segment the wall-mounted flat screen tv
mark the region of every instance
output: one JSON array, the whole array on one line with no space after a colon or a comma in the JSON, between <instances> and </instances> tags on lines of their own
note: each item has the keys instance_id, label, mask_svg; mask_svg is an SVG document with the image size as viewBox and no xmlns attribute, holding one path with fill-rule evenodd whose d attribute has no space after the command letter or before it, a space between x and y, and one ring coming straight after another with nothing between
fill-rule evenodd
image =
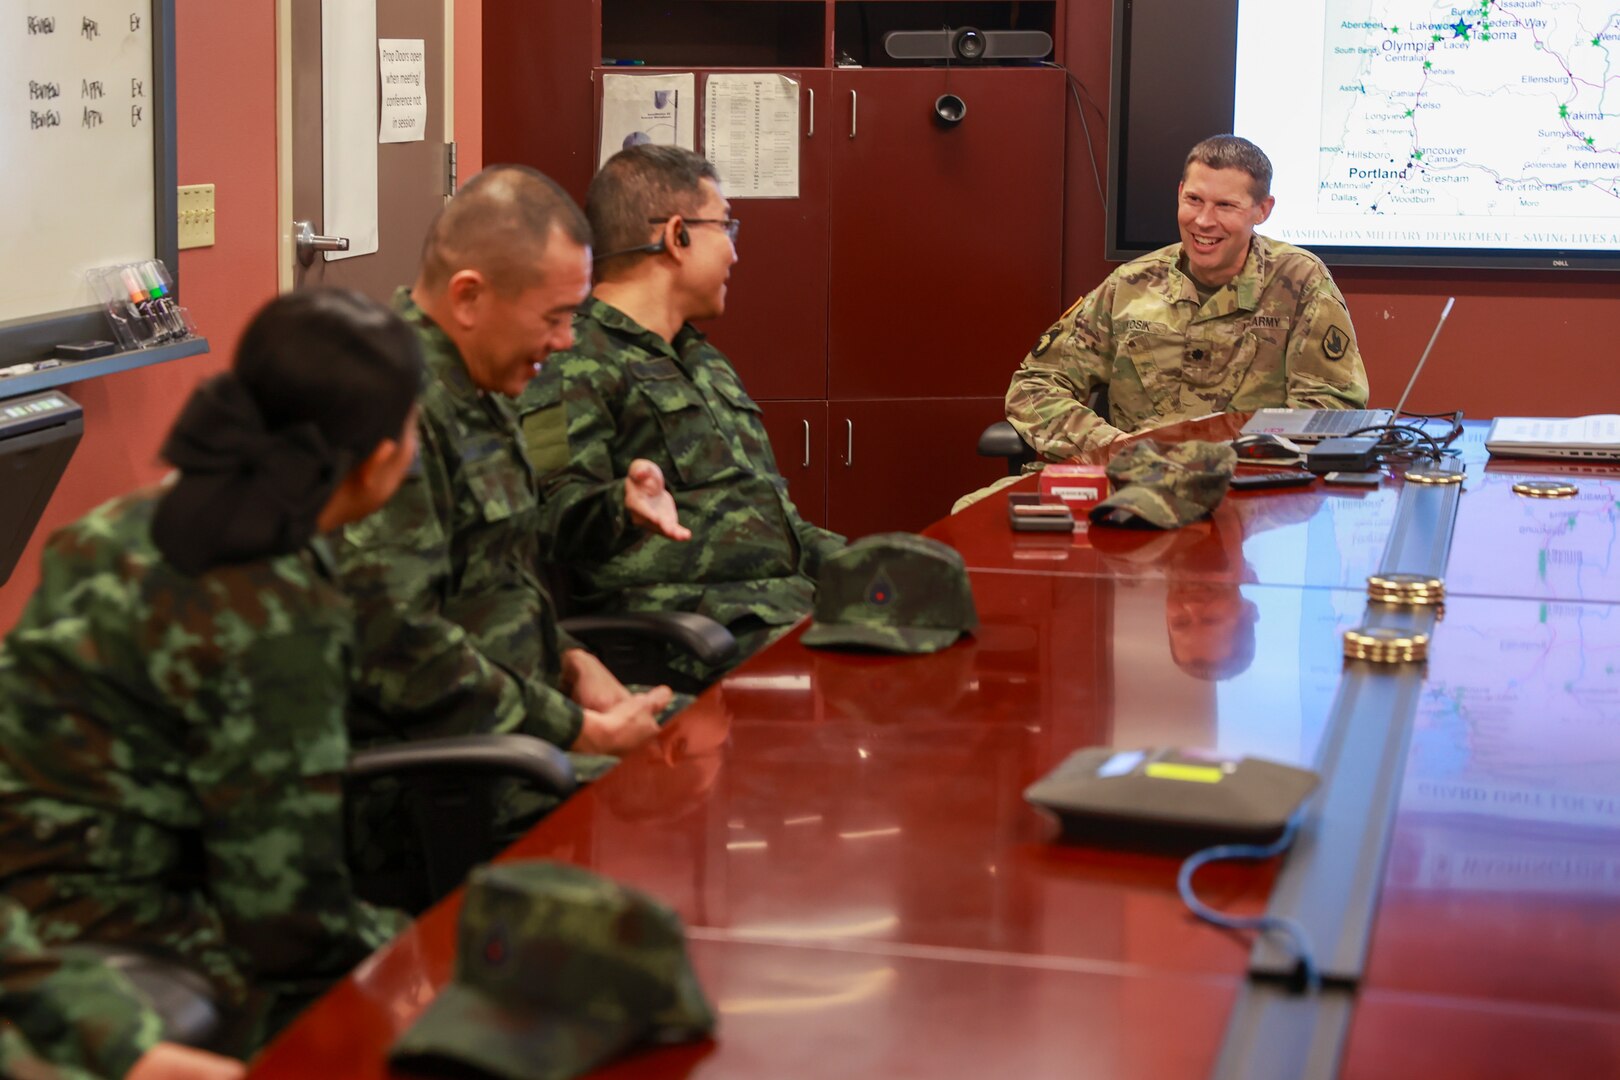
<instances>
[{"instance_id":1,"label":"wall-mounted flat screen tv","mask_svg":"<svg viewBox=\"0 0 1620 1080\"><path fill-rule=\"evenodd\" d=\"M1332 264L1620 269L1620 14L1609 0L1115 0L1108 257L1130 258L1176 240L1175 188L1187 150L1203 136L1231 131L1257 142L1273 162L1275 210L1262 233L1310 248Z\"/></svg>"}]
</instances>

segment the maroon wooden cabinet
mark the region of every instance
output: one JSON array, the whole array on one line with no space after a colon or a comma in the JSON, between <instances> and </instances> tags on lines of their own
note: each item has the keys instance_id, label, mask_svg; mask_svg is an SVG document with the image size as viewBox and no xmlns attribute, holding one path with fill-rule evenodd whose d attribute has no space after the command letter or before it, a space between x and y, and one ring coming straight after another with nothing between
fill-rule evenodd
<instances>
[{"instance_id":1,"label":"maroon wooden cabinet","mask_svg":"<svg viewBox=\"0 0 1620 1080\"><path fill-rule=\"evenodd\" d=\"M997 477L1000 464L975 456L978 433L1002 416L1001 396L1020 357L1060 312L1065 90L1062 70L1035 66L893 66L882 53L882 29L931 18L931 6L840 0L595 0L560 5L489 0L484 17L485 59L487 158L527 162L556 175L580 198L595 155L603 75L689 70L696 75L698 150L704 150L706 79L719 71L781 73L800 83L800 197L793 199L732 198L733 214L743 221L724 317L702 326L762 403L780 464L805 517L852 536L882 529L922 529L962 493ZM1025 26L1034 17L1060 30L1064 0L1023 3L986 0L973 6L978 26ZM967 107L960 124L940 124L933 107L942 94L955 94ZM649 67L604 66L604 58L644 60ZM809 424L812 464L803 465L804 425ZM501 105L532 99L534 109Z\"/></svg>"},{"instance_id":2,"label":"maroon wooden cabinet","mask_svg":"<svg viewBox=\"0 0 1620 1080\"><path fill-rule=\"evenodd\" d=\"M915 531L948 513L957 498L1004 475L1004 461L976 456L977 437L984 428L1002 417L1002 397L988 398L899 398L829 402L829 437L832 455L828 467L828 527L850 537L891 530Z\"/></svg>"},{"instance_id":3,"label":"maroon wooden cabinet","mask_svg":"<svg viewBox=\"0 0 1620 1080\"><path fill-rule=\"evenodd\" d=\"M780 472L787 480L790 494L802 516L813 524L827 528L828 428L828 404L825 400L769 401L763 403L763 419Z\"/></svg>"},{"instance_id":4,"label":"maroon wooden cabinet","mask_svg":"<svg viewBox=\"0 0 1620 1080\"><path fill-rule=\"evenodd\" d=\"M835 114L842 129L833 150L832 283L828 394L833 398L1001 396L1016 365L1060 310L1064 75L1055 69L841 70L833 78ZM935 121L935 101L943 94L955 94L967 107L961 123L948 128Z\"/></svg>"},{"instance_id":5,"label":"maroon wooden cabinet","mask_svg":"<svg viewBox=\"0 0 1620 1080\"><path fill-rule=\"evenodd\" d=\"M737 248L740 260L731 271L725 316L702 328L731 360L753 396L760 400L825 399L827 392L827 302L829 287L830 144L836 136L826 121L832 73L814 70L783 72L800 82L800 196L796 199L733 199L732 215L742 221ZM698 73L700 87L708 72Z\"/></svg>"}]
</instances>

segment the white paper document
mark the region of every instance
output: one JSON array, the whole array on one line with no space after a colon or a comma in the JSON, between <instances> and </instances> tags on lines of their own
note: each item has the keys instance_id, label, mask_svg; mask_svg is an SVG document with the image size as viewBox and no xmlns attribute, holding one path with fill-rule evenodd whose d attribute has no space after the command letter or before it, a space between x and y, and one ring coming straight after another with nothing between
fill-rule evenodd
<instances>
[{"instance_id":1,"label":"white paper document","mask_svg":"<svg viewBox=\"0 0 1620 1080\"><path fill-rule=\"evenodd\" d=\"M599 166L621 149L637 144L674 145L695 151L695 76L691 73L650 75L604 74Z\"/></svg>"},{"instance_id":2,"label":"white paper document","mask_svg":"<svg viewBox=\"0 0 1620 1080\"><path fill-rule=\"evenodd\" d=\"M786 76L775 74L711 74L706 81L706 156L720 174L721 185L728 198L795 198L799 196L799 82Z\"/></svg>"},{"instance_id":3,"label":"white paper document","mask_svg":"<svg viewBox=\"0 0 1620 1080\"><path fill-rule=\"evenodd\" d=\"M378 143L393 143L424 141L426 136L427 102L425 41L421 39L378 39L378 45L381 106Z\"/></svg>"},{"instance_id":4,"label":"white paper document","mask_svg":"<svg viewBox=\"0 0 1620 1080\"><path fill-rule=\"evenodd\" d=\"M1591 446L1620 448L1620 415L1606 414L1572 418L1528 418L1504 417L1494 420L1487 438L1488 445L1536 447Z\"/></svg>"},{"instance_id":5,"label":"white paper document","mask_svg":"<svg viewBox=\"0 0 1620 1080\"><path fill-rule=\"evenodd\" d=\"M323 252L327 262L375 253L378 249L378 109L377 105L376 0L323 0L321 7L322 33L323 219L317 232L350 238L349 250Z\"/></svg>"}]
</instances>

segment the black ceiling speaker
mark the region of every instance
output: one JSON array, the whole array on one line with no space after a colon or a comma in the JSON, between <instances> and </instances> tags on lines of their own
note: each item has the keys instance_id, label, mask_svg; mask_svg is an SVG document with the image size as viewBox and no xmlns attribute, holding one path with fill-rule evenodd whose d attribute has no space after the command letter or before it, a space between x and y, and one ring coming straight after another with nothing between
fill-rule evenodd
<instances>
[{"instance_id":1,"label":"black ceiling speaker","mask_svg":"<svg viewBox=\"0 0 1620 1080\"><path fill-rule=\"evenodd\" d=\"M1009 60L1040 60L1052 53L1052 37L1042 30L981 30L969 27L955 29L916 31L893 31L885 34L883 41L888 57L899 60L952 60L974 62Z\"/></svg>"}]
</instances>

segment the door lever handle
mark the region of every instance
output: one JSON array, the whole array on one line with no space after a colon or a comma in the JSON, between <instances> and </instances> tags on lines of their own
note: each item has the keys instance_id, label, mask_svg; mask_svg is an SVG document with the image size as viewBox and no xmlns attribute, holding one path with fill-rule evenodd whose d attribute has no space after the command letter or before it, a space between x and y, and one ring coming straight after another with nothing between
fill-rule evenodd
<instances>
[{"instance_id":1,"label":"door lever handle","mask_svg":"<svg viewBox=\"0 0 1620 1080\"><path fill-rule=\"evenodd\" d=\"M298 260L301 265L307 267L312 264L318 252L331 251L348 251L351 243L347 237L316 235L309 221L293 222L295 248Z\"/></svg>"}]
</instances>

